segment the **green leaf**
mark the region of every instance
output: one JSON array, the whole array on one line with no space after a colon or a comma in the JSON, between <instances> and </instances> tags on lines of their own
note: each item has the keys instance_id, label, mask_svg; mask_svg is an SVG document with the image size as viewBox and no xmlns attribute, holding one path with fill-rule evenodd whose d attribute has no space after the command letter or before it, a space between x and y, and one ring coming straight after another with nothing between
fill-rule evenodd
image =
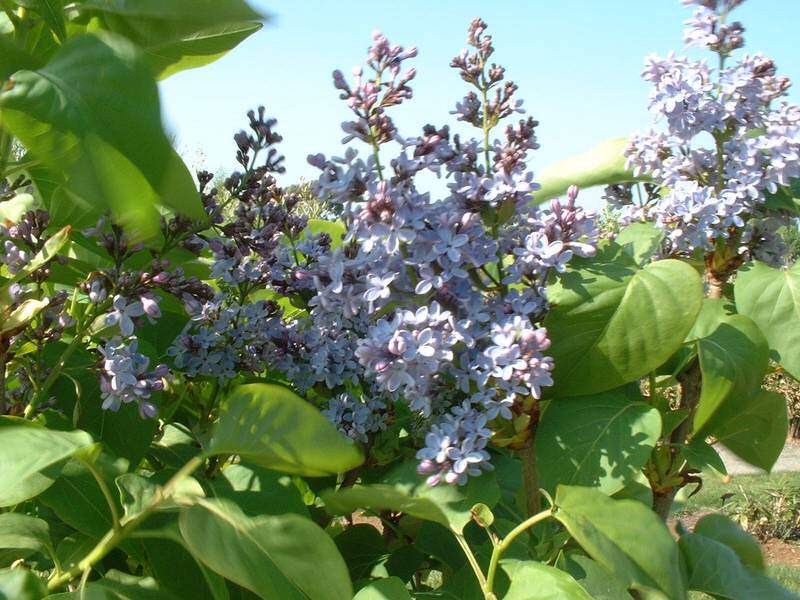
<instances>
[{"instance_id":1,"label":"green leaf","mask_svg":"<svg viewBox=\"0 0 800 600\"><path fill-rule=\"evenodd\" d=\"M725 321L736 312L734 308L727 299L721 298L704 298L702 302L701 309L694 324L685 341L688 343L710 335Z\"/></svg>"},{"instance_id":2,"label":"green leaf","mask_svg":"<svg viewBox=\"0 0 800 600\"><path fill-rule=\"evenodd\" d=\"M341 221L331 221L319 219L310 219L308 223L305 231L315 234L319 234L324 233L329 235L331 239L331 248L335 249L341 246L343 238L346 233L346 229L344 225Z\"/></svg>"},{"instance_id":3,"label":"green leaf","mask_svg":"<svg viewBox=\"0 0 800 600\"><path fill-rule=\"evenodd\" d=\"M97 540L90 536L79 533L74 533L66 537L62 538L55 551L63 571L69 570L76 567L81 560L97 545Z\"/></svg>"},{"instance_id":4,"label":"green leaf","mask_svg":"<svg viewBox=\"0 0 800 600\"><path fill-rule=\"evenodd\" d=\"M139 577L110 569L102 579L87 583L84 589L80 589L74 592L65 593L48 596L48 600L52 599L59 600L178 600L178 598L160 587L158 583L151 577Z\"/></svg>"},{"instance_id":5,"label":"green leaf","mask_svg":"<svg viewBox=\"0 0 800 600\"><path fill-rule=\"evenodd\" d=\"M347 471L363 463L363 454L357 446L345 437L314 407L288 389L278 385L264 384L250 384L237 387L223 401L217 425L209 444L207 454L238 454L247 462L272 469L307 476L323 476Z\"/></svg>"},{"instance_id":6,"label":"green leaf","mask_svg":"<svg viewBox=\"0 0 800 600\"><path fill-rule=\"evenodd\" d=\"M774 269L761 262L754 262L738 272L734 287L734 291L737 311L752 318L767 338L771 350L775 352L777 361L796 379L800 379L800 262L785 270Z\"/></svg>"},{"instance_id":7,"label":"green leaf","mask_svg":"<svg viewBox=\"0 0 800 600\"><path fill-rule=\"evenodd\" d=\"M447 527L449 523L447 517L437 504L427 498L412 496L390 485L380 484L368 485L370 486L357 485L337 491L330 490L321 494L327 510L333 514L347 515L359 509L366 509L376 512L390 510L414 516L422 519L439 523Z\"/></svg>"},{"instance_id":8,"label":"green leaf","mask_svg":"<svg viewBox=\"0 0 800 600\"><path fill-rule=\"evenodd\" d=\"M696 271L686 264L675 260L657 261L640 270L633 263L623 260L617 252L612 257L574 261L574 267L563 274L548 289L548 299L553 307L544 322L553 343L549 352L555 361L553 394L560 397L595 393L615 388L644 376L668 360L681 345L692 326L701 307L702 283Z\"/></svg>"},{"instance_id":9,"label":"green leaf","mask_svg":"<svg viewBox=\"0 0 800 600\"><path fill-rule=\"evenodd\" d=\"M55 192L51 204L61 218L71 218L74 213L79 220L85 215L96 221L98 199L106 199L115 222L122 226L131 238L137 240L150 240L158 236L159 214L155 206L158 199L156 193L142 172L124 155L97 135L90 133L81 142L81 154L71 168L67 182ZM63 206L69 206L69 211L64 210Z\"/></svg>"},{"instance_id":10,"label":"green leaf","mask_svg":"<svg viewBox=\"0 0 800 600\"><path fill-rule=\"evenodd\" d=\"M696 341L702 377L701 396L694 416L693 427L700 437L710 434L716 434L717 429L738 416L759 393L763 377L768 365L769 353L767 341L757 326L749 317L742 315L734 315L725 318L711 334Z\"/></svg>"},{"instance_id":11,"label":"green leaf","mask_svg":"<svg viewBox=\"0 0 800 600\"><path fill-rule=\"evenodd\" d=\"M150 516L142 527L133 534L143 546L150 574L167 590L179 598L190 598L194 600L230 600L224 579L208 568L190 552L179 530L177 514L162 512Z\"/></svg>"},{"instance_id":12,"label":"green leaf","mask_svg":"<svg viewBox=\"0 0 800 600\"><path fill-rule=\"evenodd\" d=\"M81 428L92 433L97 439L107 445L114 456L127 459L134 469L139 464L147 451L158 427L158 421L154 419L143 419L140 415L136 403L125 403L118 411L104 410L99 401L99 386L97 376L91 372L78 373L77 379L83 390L83 395L85 399L82 403L78 424Z\"/></svg>"},{"instance_id":13,"label":"green leaf","mask_svg":"<svg viewBox=\"0 0 800 600\"><path fill-rule=\"evenodd\" d=\"M161 435L151 446L150 453L159 462L176 470L182 466L198 453L200 445L185 426L179 423L172 423L165 426Z\"/></svg>"},{"instance_id":14,"label":"green leaf","mask_svg":"<svg viewBox=\"0 0 800 600\"><path fill-rule=\"evenodd\" d=\"M765 571L765 565L761 547L755 538L744 531L740 525L724 515L712 513L701 517L695 525L693 532L704 536L726 545L736 553L744 566L759 571Z\"/></svg>"},{"instance_id":15,"label":"green leaf","mask_svg":"<svg viewBox=\"0 0 800 600\"><path fill-rule=\"evenodd\" d=\"M231 503L222 501L200 500L196 505L183 509L179 519L181 533L194 554L215 571L266 599L275 598L303 598L331 600L350 600L353 594L347 568L330 537L318 526L308 519L296 515L268 516L251 519Z\"/></svg>"},{"instance_id":16,"label":"green leaf","mask_svg":"<svg viewBox=\"0 0 800 600\"><path fill-rule=\"evenodd\" d=\"M618 500L626 499L637 501L649 507L652 507L653 499L653 495L651 485L647 477L641 471L636 473L635 477L626 484L624 488L614 494L613 497Z\"/></svg>"},{"instance_id":17,"label":"green leaf","mask_svg":"<svg viewBox=\"0 0 800 600\"><path fill-rule=\"evenodd\" d=\"M589 555L628 586L638 589L659 589L669 598L684 598L685 594L677 546L665 525L651 509L634 500L613 500L601 492L588 488L559 486L555 502L557 508L555 516Z\"/></svg>"},{"instance_id":18,"label":"green leaf","mask_svg":"<svg viewBox=\"0 0 800 600\"><path fill-rule=\"evenodd\" d=\"M777 460L786 442L789 427L786 400L784 396L778 393L763 390L743 402L740 412L714 431L716 439L745 461L766 471L770 471Z\"/></svg>"},{"instance_id":19,"label":"green leaf","mask_svg":"<svg viewBox=\"0 0 800 600\"><path fill-rule=\"evenodd\" d=\"M501 562L501 566L508 576L511 582L507 593L503 596L503 600L555 600L563 598L573 600L592 600L592 596L566 572L539 562L508 560Z\"/></svg>"},{"instance_id":20,"label":"green leaf","mask_svg":"<svg viewBox=\"0 0 800 600\"><path fill-rule=\"evenodd\" d=\"M83 0L77 7L81 14L87 17L98 16L102 18L105 28L125 35L141 46L148 47L159 42L179 40L187 35L219 25L262 20L262 15L255 11L243 0Z\"/></svg>"},{"instance_id":21,"label":"green leaf","mask_svg":"<svg viewBox=\"0 0 800 600\"><path fill-rule=\"evenodd\" d=\"M23 568L16 568L14 569L4 569L0 570L0 600L39 600L45 597L47 593L46 587L43 581L28 570Z\"/></svg>"},{"instance_id":22,"label":"green leaf","mask_svg":"<svg viewBox=\"0 0 800 600\"><path fill-rule=\"evenodd\" d=\"M12 35L0 34L0 79L6 79L16 72L23 69L36 69L42 66L43 62L42 58L30 53L25 47L18 44Z\"/></svg>"},{"instance_id":23,"label":"green leaf","mask_svg":"<svg viewBox=\"0 0 800 600\"><path fill-rule=\"evenodd\" d=\"M632 223L621 230L614 240L616 244L622 247L623 251L633 257L637 265L643 266L652 260L653 255L657 253L665 236L663 230L657 228L651 223Z\"/></svg>"},{"instance_id":24,"label":"green leaf","mask_svg":"<svg viewBox=\"0 0 800 600\"><path fill-rule=\"evenodd\" d=\"M52 557L55 553L50 537L49 525L41 519L23 514L13 513L0 514L0 548L7 549L29 550L46 554Z\"/></svg>"},{"instance_id":25,"label":"green leaf","mask_svg":"<svg viewBox=\"0 0 800 600\"><path fill-rule=\"evenodd\" d=\"M631 402L623 393L608 392L596 395L552 400L544 412L536 434L537 459L542 487L553 493L558 483L594 487L610 495L622 490L629 481L633 480L647 461L661 433L661 420L659 411L643 402Z\"/></svg>"},{"instance_id":26,"label":"green leaf","mask_svg":"<svg viewBox=\"0 0 800 600\"><path fill-rule=\"evenodd\" d=\"M606 185L617 183L640 180L629 170L625 166L625 160L624 151L628 143L627 138L616 138L601 143L587 153L570 158L543 169L536 179L541 188L534 193L534 202L540 203L565 193L569 186L576 185L580 188L584 189L599 185Z\"/></svg>"},{"instance_id":27,"label":"green leaf","mask_svg":"<svg viewBox=\"0 0 800 600\"><path fill-rule=\"evenodd\" d=\"M607 570L595 561L581 554L574 553L564 556L563 563L558 565L566 571L596 600L634 600L627 590L626 586L619 581Z\"/></svg>"},{"instance_id":28,"label":"green leaf","mask_svg":"<svg viewBox=\"0 0 800 600\"><path fill-rule=\"evenodd\" d=\"M683 458L687 461L687 465L705 472L710 472L722 476L727 475L727 471L724 463L720 455L714 447L701 438L693 438L689 444L681 446L680 450Z\"/></svg>"},{"instance_id":29,"label":"green leaf","mask_svg":"<svg viewBox=\"0 0 800 600\"><path fill-rule=\"evenodd\" d=\"M49 305L48 301L33 299L26 299L18 307L14 309L0 325L0 334L12 332L25 326L40 312Z\"/></svg>"},{"instance_id":30,"label":"green leaf","mask_svg":"<svg viewBox=\"0 0 800 600\"><path fill-rule=\"evenodd\" d=\"M66 20L64 12L63 0L36 0L33 4L35 9L58 39L62 41L66 39L67 34L66 29Z\"/></svg>"},{"instance_id":31,"label":"green leaf","mask_svg":"<svg viewBox=\"0 0 800 600\"><path fill-rule=\"evenodd\" d=\"M793 180L793 187L781 187L774 193L766 191L765 196L765 206L772 210L781 210L786 211L795 216L800 215L800 201L798 201L798 195L800 195L795 189L797 180Z\"/></svg>"},{"instance_id":32,"label":"green leaf","mask_svg":"<svg viewBox=\"0 0 800 600\"><path fill-rule=\"evenodd\" d=\"M227 23L187 34L177 40L172 40L148 46L143 49L158 79L164 79L178 72L201 67L211 63L222 57L247 38L262 28L260 23L244 22L240 23Z\"/></svg>"},{"instance_id":33,"label":"green leaf","mask_svg":"<svg viewBox=\"0 0 800 600\"><path fill-rule=\"evenodd\" d=\"M90 446L93 442L90 435L82 431L65 432L48 430L41 427L29 424L24 420L11 417L0 417L0 507L11 506L36 495L51 485L53 481L47 477L39 478L40 473L61 462L82 448ZM37 490L35 485L31 487L24 481L40 482L44 487Z\"/></svg>"},{"instance_id":34,"label":"green leaf","mask_svg":"<svg viewBox=\"0 0 800 600\"><path fill-rule=\"evenodd\" d=\"M336 546L348 567L351 579L355 581L368 578L375 565L387 557L388 551L386 544L380 532L372 524L360 523L348 527L341 533L334 538Z\"/></svg>"},{"instance_id":35,"label":"green leaf","mask_svg":"<svg viewBox=\"0 0 800 600\"><path fill-rule=\"evenodd\" d=\"M360 508L377 512L388 510L409 514L422 519L439 523L459 533L472 519L472 508L478 503L483 503L490 508L494 507L500 498L500 489L492 472L485 472L477 477L471 477L464 486L447 485L427 486L424 478L417 474L415 463L409 462L400 465L391 471L379 484L365 486L359 485L339 490L324 492L322 497L329 511L338 514L348 514Z\"/></svg>"},{"instance_id":36,"label":"green leaf","mask_svg":"<svg viewBox=\"0 0 800 600\"><path fill-rule=\"evenodd\" d=\"M383 564L388 575L397 577L404 582L410 581L416 572L422 567L423 563L427 560L428 556L424 553L415 545L402 545L392 551Z\"/></svg>"},{"instance_id":37,"label":"green leaf","mask_svg":"<svg viewBox=\"0 0 800 600\"><path fill-rule=\"evenodd\" d=\"M57 514L59 518L71 527L94 538L98 539L113 527L113 521L106 499L93 475L85 465L76 460L71 460L64 467L56 482L40 496L40 500ZM113 489L115 477L125 470L123 464L116 464L101 458L93 466L102 476L109 489ZM116 508L121 508L115 498Z\"/></svg>"},{"instance_id":38,"label":"green leaf","mask_svg":"<svg viewBox=\"0 0 800 600\"><path fill-rule=\"evenodd\" d=\"M253 517L266 514L273 515L292 513L308 517L308 510L298 489L291 480L290 476L257 466L239 463L225 466L219 476L210 482L211 495L233 501L246 514Z\"/></svg>"},{"instance_id":39,"label":"green leaf","mask_svg":"<svg viewBox=\"0 0 800 600\"><path fill-rule=\"evenodd\" d=\"M157 212L154 218L150 197L153 192L167 205L192 218L204 219L204 211L190 174L170 145L162 127L157 88L147 63L131 43L117 36L101 33L71 38L56 54L48 64L37 71L16 72L8 89L0 95L0 103L4 124L45 165L70 175L63 192L81 200L98 213L102 212L104 204L111 207L119 218L130 217L124 211L133 210L136 217L147 216L139 225L147 233L157 226ZM139 187L145 182L139 205L133 204L131 186ZM105 177L126 185L118 191L106 182ZM99 190L112 195L108 198L92 195Z\"/></svg>"},{"instance_id":40,"label":"green leaf","mask_svg":"<svg viewBox=\"0 0 800 600\"><path fill-rule=\"evenodd\" d=\"M402 580L396 577L383 578L371 583L363 588L354 596L353 600L411 600L412 598Z\"/></svg>"},{"instance_id":41,"label":"green leaf","mask_svg":"<svg viewBox=\"0 0 800 600\"><path fill-rule=\"evenodd\" d=\"M133 473L125 473L116 478L115 482L120 494L120 499L124 512L124 517L120 520L123 525L145 511L158 494L159 483ZM189 502L198 497L204 497L204 492L198 481L191 477L186 477L178 482L169 499L163 502L159 508L164 509L174 508L182 503Z\"/></svg>"},{"instance_id":42,"label":"green leaf","mask_svg":"<svg viewBox=\"0 0 800 600\"><path fill-rule=\"evenodd\" d=\"M745 567L736 552L725 544L700 534L693 533L681 537L679 541L680 550L685 562L688 574L688 588L731 600L749 600L759 598L774 600L784 600L797 599L796 595L785 589L762 573Z\"/></svg>"}]
</instances>

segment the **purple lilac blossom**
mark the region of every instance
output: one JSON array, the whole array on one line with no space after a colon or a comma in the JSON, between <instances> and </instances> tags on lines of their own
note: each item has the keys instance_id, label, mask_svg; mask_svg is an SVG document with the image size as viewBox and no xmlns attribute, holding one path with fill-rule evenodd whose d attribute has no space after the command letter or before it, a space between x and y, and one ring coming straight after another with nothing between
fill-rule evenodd
<instances>
[{"instance_id":1,"label":"purple lilac blossom","mask_svg":"<svg viewBox=\"0 0 800 600\"><path fill-rule=\"evenodd\" d=\"M337 70L333 80L354 113L354 120L342 125L348 139L368 143L366 159L349 146L342 157L309 156L309 162L321 170L316 190L322 199L339 209L346 226L347 253L340 249L321 259L313 279L317 293L309 303L315 324L347 323L355 339L356 376L376 387L387 402L405 402L422 422L424 443L417 456L430 485L449 483L461 484L491 467L488 444L492 436L490 421L511 419L526 397L540 398L543 388L552 384L553 359L545 355L550 343L541 322L547 310L545 283L550 270L563 270L572 256L592 256L598 236L593 214L576 206L577 188L570 188L566 202L555 201L541 208L533 202L538 186L526 164L528 151L538 148L533 118L505 128L505 138L483 142L451 136L447 127L425 126L421 137L400 137L384 110L390 105L378 98L410 99L409 77L380 78L381 65L390 63L399 75L403 62L415 55L390 44L377 34L367 62L370 75L358 68L352 85ZM456 106L458 118L488 131L509 115L523 112L512 82L504 81L504 69L487 61L494 51L485 23L476 18L470 26L467 49L451 62L464 80L488 96L485 106L474 91ZM447 180L447 194L435 196L419 189L415 176L427 171ZM338 400L328 410L335 423L344 423L345 402ZM395 157L382 164L381 157L393 142L399 144Z\"/></svg>"},{"instance_id":2,"label":"purple lilac blossom","mask_svg":"<svg viewBox=\"0 0 800 600\"><path fill-rule=\"evenodd\" d=\"M742 24L728 20L729 14L743 0L683 0L684 5L694 7L693 17L687 21L684 36L687 47L709 50L718 54L718 68L703 60L694 60L671 53L665 57L647 56L642 77L653 85L650 97L650 109L663 126L634 134L626 151L628 165L636 175L649 175L664 191L646 205L635 207L629 199L622 215L628 220L650 219L666 233L671 252L689 254L696 250L711 251L718 241L732 239L743 255L768 256L773 264L780 264L784 258L775 254L776 243L762 251L757 246L767 241L763 233L765 222L780 227L789 223L788 215L769 209L764 202L800 175L800 108L785 101L790 80L777 74L774 62L760 54L745 54L732 61L732 54L744 45ZM768 237L774 241L776 233Z\"/></svg>"}]
</instances>

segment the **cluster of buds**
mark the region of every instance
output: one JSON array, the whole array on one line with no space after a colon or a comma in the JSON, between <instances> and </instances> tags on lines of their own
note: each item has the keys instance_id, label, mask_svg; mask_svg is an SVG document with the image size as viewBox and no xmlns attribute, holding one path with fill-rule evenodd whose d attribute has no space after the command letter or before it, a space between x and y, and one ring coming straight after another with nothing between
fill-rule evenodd
<instances>
[{"instance_id":1,"label":"cluster of buds","mask_svg":"<svg viewBox=\"0 0 800 600\"><path fill-rule=\"evenodd\" d=\"M370 76L365 79L363 71L359 66L353 71L354 79L352 87L346 80L341 71L337 70L333 73L334 86L341 91L340 98L344 100L357 118L342 124L342 128L346 135L343 144L355 138L368 143L376 147L395 139L396 129L392 119L385 113L386 108L398 105L413 96L409 84L417 72L412 68L402 73L403 62L416 56L417 50L413 47L407 50L397 45L391 45L386 37L378 31L373 36L373 43L368 52L367 64L371 71Z\"/></svg>"}]
</instances>

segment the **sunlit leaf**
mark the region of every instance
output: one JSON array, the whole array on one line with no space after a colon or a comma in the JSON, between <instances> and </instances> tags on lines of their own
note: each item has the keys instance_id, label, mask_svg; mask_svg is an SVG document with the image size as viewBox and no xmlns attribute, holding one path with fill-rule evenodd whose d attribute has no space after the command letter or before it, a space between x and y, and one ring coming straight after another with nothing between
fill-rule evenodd
<instances>
[{"instance_id":1,"label":"sunlit leaf","mask_svg":"<svg viewBox=\"0 0 800 600\"><path fill-rule=\"evenodd\" d=\"M660 590L669 598L683 598L685 593L677 546L666 526L651 508L633 500L613 500L601 492L588 488L559 486L555 502L558 508L555 516L590 556L630 587Z\"/></svg>"},{"instance_id":2,"label":"sunlit leaf","mask_svg":"<svg viewBox=\"0 0 800 600\"><path fill-rule=\"evenodd\" d=\"M638 179L625 165L624 151L628 141L625 137L604 141L588 152L565 160L545 168L537 175L536 180L542 187L534 193L534 201L540 203L565 193L569 186L576 185L580 188L589 188L594 186L633 181Z\"/></svg>"},{"instance_id":3,"label":"sunlit leaf","mask_svg":"<svg viewBox=\"0 0 800 600\"><path fill-rule=\"evenodd\" d=\"M218 422L206 451L210 454L238 454L244 461L276 470L310 476L321 476L345 472L361 464L363 457L361 450L334 427L317 409L285 387L268 384L250 384L237 387L223 401Z\"/></svg>"},{"instance_id":4,"label":"sunlit leaf","mask_svg":"<svg viewBox=\"0 0 800 600\"><path fill-rule=\"evenodd\" d=\"M544 324L553 343L549 351L555 362L553 395L562 397L595 393L618 387L642 377L666 362L682 344L700 309L702 298L702 282L697 272L685 263L675 260L659 260L640 270L631 259L618 252L606 258L578 260L548 288L548 299L552 306Z\"/></svg>"},{"instance_id":5,"label":"sunlit leaf","mask_svg":"<svg viewBox=\"0 0 800 600\"><path fill-rule=\"evenodd\" d=\"M800 261L787 269L776 269L758 261L752 263L738 272L734 285L734 289L737 311L752 318L767 338L770 347L779 363L796 379L800 379Z\"/></svg>"}]
</instances>

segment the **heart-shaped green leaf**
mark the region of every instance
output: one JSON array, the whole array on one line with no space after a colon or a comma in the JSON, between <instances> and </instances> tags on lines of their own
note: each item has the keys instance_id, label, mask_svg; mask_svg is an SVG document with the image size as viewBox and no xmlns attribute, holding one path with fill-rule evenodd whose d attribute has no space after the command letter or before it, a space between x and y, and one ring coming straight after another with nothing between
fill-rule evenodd
<instances>
[{"instance_id":1,"label":"heart-shaped green leaf","mask_svg":"<svg viewBox=\"0 0 800 600\"><path fill-rule=\"evenodd\" d=\"M760 392L763 377L768 365L769 351L767 341L756 324L749 317L742 315L732 315L723 319L717 328L708 335L697 340L697 348L702 377L701 396L694 416L693 427L699 436L714 434L731 419L735 419Z\"/></svg>"},{"instance_id":2,"label":"heart-shaped green leaf","mask_svg":"<svg viewBox=\"0 0 800 600\"><path fill-rule=\"evenodd\" d=\"M713 431L716 439L745 461L767 471L771 470L783 450L787 438L789 425L786 398L779 393L762 390L738 403L740 407L740 412Z\"/></svg>"},{"instance_id":3,"label":"heart-shaped green leaf","mask_svg":"<svg viewBox=\"0 0 800 600\"><path fill-rule=\"evenodd\" d=\"M694 528L693 532L715 540L729 547L737 554L743 565L758 571L765 571L765 565L761 547L756 539L744 531L740 525L723 514L708 514L699 519Z\"/></svg>"},{"instance_id":4,"label":"heart-shaped green leaf","mask_svg":"<svg viewBox=\"0 0 800 600\"><path fill-rule=\"evenodd\" d=\"M0 570L0 598L18 600L40 600L45 597L47 591L44 581L25 568L17 568L13 569L4 569Z\"/></svg>"},{"instance_id":5,"label":"heart-shaped green leaf","mask_svg":"<svg viewBox=\"0 0 800 600\"><path fill-rule=\"evenodd\" d=\"M119 36L98 33L71 38L44 67L36 71L18 71L0 97L4 126L20 139L34 157L50 168L67 174L68 179L62 191L83 200L85 208L99 214L108 205L118 218L148 234L158 227L158 213L152 209L152 198L157 197L165 204L190 217L200 219L206 217L190 174L171 146L162 128L158 91L149 66L134 45ZM135 187L141 193L138 205L129 199ZM107 185L106 178L115 181L115 186Z\"/></svg>"},{"instance_id":6,"label":"heart-shaped green leaf","mask_svg":"<svg viewBox=\"0 0 800 600\"><path fill-rule=\"evenodd\" d=\"M661 433L661 419L658 410L642 402L633 402L623 393L607 392L602 394L554 400L547 406L537 430L536 444L541 486L552 493L558 484L595 487L610 495L622 490L628 482L633 480L647 461Z\"/></svg>"},{"instance_id":7,"label":"heart-shaped green leaf","mask_svg":"<svg viewBox=\"0 0 800 600\"><path fill-rule=\"evenodd\" d=\"M510 580L510 585L507 592L503 597L504 600L550 600L556 598L568 598L572 600L592 600L592 598L580 584L568 573L559 569L538 562L528 561L507 560L500 563Z\"/></svg>"},{"instance_id":8,"label":"heart-shaped green leaf","mask_svg":"<svg viewBox=\"0 0 800 600\"><path fill-rule=\"evenodd\" d=\"M557 281L548 288L548 299L553 306L544 322L552 341L550 352L555 361L553 395L562 397L595 393L618 387L642 377L664 363L680 347L695 321L702 302L702 282L697 272L685 263L675 260L661 260L639 269L628 255L610 248L607 252L595 259L574 260L574 267L559 276Z\"/></svg>"},{"instance_id":9,"label":"heart-shaped green leaf","mask_svg":"<svg viewBox=\"0 0 800 600\"><path fill-rule=\"evenodd\" d=\"M788 591L762 573L744 566L736 552L725 544L700 534L692 533L681 537L679 542L680 550L685 562L688 575L688 589L705 592L715 597L733 600L748 600L759 598L774 600L784 600L797 599L796 595Z\"/></svg>"},{"instance_id":10,"label":"heart-shaped green leaf","mask_svg":"<svg viewBox=\"0 0 800 600\"><path fill-rule=\"evenodd\" d=\"M7 549L21 549L44 553L52 557L55 553L50 537L48 522L41 519L20 513L5 513L0 515L0 548Z\"/></svg>"},{"instance_id":11,"label":"heart-shaped green leaf","mask_svg":"<svg viewBox=\"0 0 800 600\"><path fill-rule=\"evenodd\" d=\"M402 580L397 577L390 577L375 581L362 588L354 597L353 600L411 600L412 597L406 588Z\"/></svg>"},{"instance_id":12,"label":"heart-shaped green leaf","mask_svg":"<svg viewBox=\"0 0 800 600\"><path fill-rule=\"evenodd\" d=\"M665 236L663 230L657 228L651 223L636 222L630 224L621 230L618 235L614 238L614 242L622 248L624 252L633 257L637 264L641 266L647 264L658 251Z\"/></svg>"},{"instance_id":13,"label":"heart-shaped green leaf","mask_svg":"<svg viewBox=\"0 0 800 600\"><path fill-rule=\"evenodd\" d=\"M754 261L738 273L734 286L734 291L737 311L752 318L767 338L770 347L779 363L796 379L800 379L800 261L787 269L775 269L758 261Z\"/></svg>"},{"instance_id":14,"label":"heart-shaped green leaf","mask_svg":"<svg viewBox=\"0 0 800 600\"><path fill-rule=\"evenodd\" d=\"M465 485L461 486L443 484L432 487L426 484L425 479L417 473L415 463L409 462L400 465L385 476L380 484L357 486L321 494L328 510L337 514L348 514L360 508L376 511L389 510L406 513L424 519L439 523L460 533L466 524L472 520L472 508L480 502L492 509L500 499L500 489L493 472L485 472L477 477L471 477Z\"/></svg>"},{"instance_id":15,"label":"heart-shaped green leaf","mask_svg":"<svg viewBox=\"0 0 800 600\"><path fill-rule=\"evenodd\" d=\"M185 34L179 39L162 41L142 48L151 64L158 79L165 79L178 72L201 67L218 60L243 41L263 27L260 23L243 22L239 23L226 23L215 25L207 29Z\"/></svg>"}]
</instances>

